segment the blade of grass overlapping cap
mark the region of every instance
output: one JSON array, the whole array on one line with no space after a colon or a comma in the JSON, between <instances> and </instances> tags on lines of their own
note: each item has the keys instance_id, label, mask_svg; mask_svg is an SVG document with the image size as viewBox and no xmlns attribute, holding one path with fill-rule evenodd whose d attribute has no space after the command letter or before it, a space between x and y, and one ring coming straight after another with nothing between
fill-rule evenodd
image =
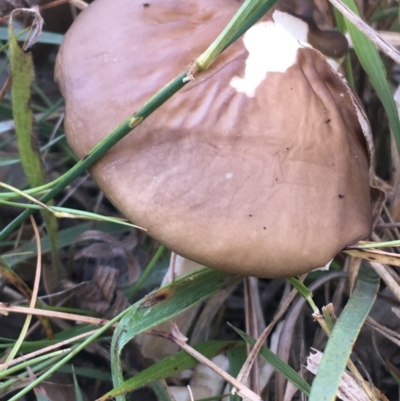
<instances>
[{"instance_id":1,"label":"blade of grass overlapping cap","mask_svg":"<svg viewBox=\"0 0 400 401\"><path fill-rule=\"evenodd\" d=\"M238 38L269 10L273 6L277 0L246 0L235 15L231 21L221 34L210 46L205 52L196 59L192 66L182 72L173 80L152 97L134 114L123 122L115 129L103 140L97 145L93 149L85 158L80 161L66 173L61 177L57 179L55 186L50 189L47 193L40 198L40 202L47 202L52 199L81 174L98 160L111 148L128 134L145 119L177 92L187 84L194 70L200 71L207 69L219 54ZM22 222L34 212L28 209L22 213L0 232L0 240L4 240L12 232L19 227Z\"/></svg>"},{"instance_id":2,"label":"blade of grass overlapping cap","mask_svg":"<svg viewBox=\"0 0 400 401\"><path fill-rule=\"evenodd\" d=\"M317 375L312 384L310 397L309 401L335 400L342 376L344 372L353 347L363 324L369 313L375 301L379 285L379 278L371 268L364 267L360 271L357 283L351 296L335 325L326 347L324 353Z\"/></svg>"},{"instance_id":3,"label":"blade of grass overlapping cap","mask_svg":"<svg viewBox=\"0 0 400 401\"><path fill-rule=\"evenodd\" d=\"M371 41L364 34L360 32L358 28L344 16L345 23L353 44L355 52L360 62L362 67L367 74L372 85L384 107L396 142L398 150L400 154L400 122L398 112L393 97L392 91L386 77L386 72L381 58L377 50ZM361 16L354 1L354 0L342 0L342 3L346 5L356 16Z\"/></svg>"}]
</instances>

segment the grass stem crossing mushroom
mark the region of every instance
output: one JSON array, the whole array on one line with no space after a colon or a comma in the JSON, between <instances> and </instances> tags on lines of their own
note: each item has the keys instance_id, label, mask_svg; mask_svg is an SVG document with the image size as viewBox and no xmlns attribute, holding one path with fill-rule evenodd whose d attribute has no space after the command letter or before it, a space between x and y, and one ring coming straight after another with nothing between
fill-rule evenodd
<instances>
[{"instance_id":1,"label":"grass stem crossing mushroom","mask_svg":"<svg viewBox=\"0 0 400 401\"><path fill-rule=\"evenodd\" d=\"M340 33L322 28L314 21L315 7L311 0L281 2L218 57L209 69L176 94L94 165L90 171L107 196L128 219L147 229L150 235L178 254L204 265L240 274L264 277L293 276L325 265L345 246L370 236L372 221L371 213L370 158L372 154L369 125L359 101L340 74L332 67L346 52L346 41ZM147 3L128 0L96 0L77 19L65 37L57 59L56 78L66 102L65 126L69 143L79 156L83 157L116 126L201 54L231 19L241 4L237 0L153 0Z\"/></svg>"}]
</instances>

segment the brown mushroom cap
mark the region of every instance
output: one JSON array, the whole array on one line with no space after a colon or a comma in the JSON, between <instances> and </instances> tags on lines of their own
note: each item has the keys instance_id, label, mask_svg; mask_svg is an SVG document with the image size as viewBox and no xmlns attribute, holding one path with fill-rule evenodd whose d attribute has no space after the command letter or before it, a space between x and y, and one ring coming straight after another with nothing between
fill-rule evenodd
<instances>
[{"instance_id":1,"label":"brown mushroom cap","mask_svg":"<svg viewBox=\"0 0 400 401\"><path fill-rule=\"evenodd\" d=\"M240 274L264 277L292 276L324 265L344 247L370 235L371 221L369 166L366 143L358 117L362 112L349 88L320 52L300 43L293 53L293 62L277 72L268 64L277 54L263 54L258 64L251 64L251 57L259 57L259 48L276 52L276 44L267 42L269 34L262 33L254 51L245 44L258 30L275 29L269 13L264 22L259 23L224 52L207 71L175 95L95 164L91 172L105 193L128 219L148 230L148 234L179 254L204 265ZM66 101L66 130L69 144L83 158L96 144L204 51L234 15L240 4L232 0L151 0L148 5L130 0L96 0L76 21L66 36L57 59L56 77ZM258 81L251 72L252 65L263 66ZM368 131L368 124L363 121L363 129Z\"/></svg>"}]
</instances>

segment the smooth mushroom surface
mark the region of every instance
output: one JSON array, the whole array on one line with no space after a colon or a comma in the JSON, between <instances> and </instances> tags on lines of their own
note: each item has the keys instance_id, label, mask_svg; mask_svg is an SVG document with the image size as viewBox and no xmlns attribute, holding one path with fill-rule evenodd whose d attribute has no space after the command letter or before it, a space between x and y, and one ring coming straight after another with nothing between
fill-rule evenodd
<instances>
[{"instance_id":1,"label":"smooth mushroom surface","mask_svg":"<svg viewBox=\"0 0 400 401\"><path fill-rule=\"evenodd\" d=\"M321 30L312 20L313 2L303 0L281 2L218 57L208 70L198 76L157 110L94 165L91 172L106 195L129 220L147 229L148 234L178 254L204 265L238 274L265 277L279 277L300 274L325 265L344 247L369 237L372 223L369 167L370 143L365 137L370 135L369 126L361 106L343 78L331 66L347 52L343 37L338 32ZM69 144L80 157L86 156L93 147L153 95L181 72L212 43L242 4L236 0L151 0L145 3L129 0L96 0L77 19L66 35L57 59L56 78L66 102L65 127ZM316 30L320 30L318 50L312 47ZM336 49L325 54L323 49Z\"/></svg>"}]
</instances>

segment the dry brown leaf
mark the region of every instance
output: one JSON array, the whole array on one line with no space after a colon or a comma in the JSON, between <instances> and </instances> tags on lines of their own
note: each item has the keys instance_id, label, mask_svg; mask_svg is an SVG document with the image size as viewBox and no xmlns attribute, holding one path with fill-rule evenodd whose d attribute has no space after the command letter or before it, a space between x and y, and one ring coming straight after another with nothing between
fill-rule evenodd
<instances>
[{"instance_id":1,"label":"dry brown leaf","mask_svg":"<svg viewBox=\"0 0 400 401\"><path fill-rule=\"evenodd\" d=\"M77 304L80 308L96 312L98 313L106 318L112 318L121 312L129 306L129 303L127 299L117 287L118 271L115 269L108 266L98 266L94 273L93 279L81 286L77 286L69 280L63 280L62 283L63 288L71 288L75 295Z\"/></svg>"},{"instance_id":2,"label":"dry brown leaf","mask_svg":"<svg viewBox=\"0 0 400 401\"><path fill-rule=\"evenodd\" d=\"M118 271L117 284L117 288L123 288L132 284L137 280L140 274L140 266L135 256L127 248L123 242L106 233L95 230L89 230L79 236L73 245L71 251L68 269L70 279L75 282L88 281L93 279L95 271L98 266L110 266Z\"/></svg>"},{"instance_id":3,"label":"dry brown leaf","mask_svg":"<svg viewBox=\"0 0 400 401\"><path fill-rule=\"evenodd\" d=\"M392 292L394 294L398 301L400 301L400 290L399 279L397 276L397 281L393 273L390 272L390 267L386 267L384 266L380 263L374 262L370 262L370 263L372 267L375 271L381 278Z\"/></svg>"},{"instance_id":4,"label":"dry brown leaf","mask_svg":"<svg viewBox=\"0 0 400 401\"><path fill-rule=\"evenodd\" d=\"M367 260L371 262L378 262L382 264L388 264L396 266L400 266L400 255L395 253L387 252L379 250L354 248L350 249L343 250L343 252L352 256Z\"/></svg>"}]
</instances>

